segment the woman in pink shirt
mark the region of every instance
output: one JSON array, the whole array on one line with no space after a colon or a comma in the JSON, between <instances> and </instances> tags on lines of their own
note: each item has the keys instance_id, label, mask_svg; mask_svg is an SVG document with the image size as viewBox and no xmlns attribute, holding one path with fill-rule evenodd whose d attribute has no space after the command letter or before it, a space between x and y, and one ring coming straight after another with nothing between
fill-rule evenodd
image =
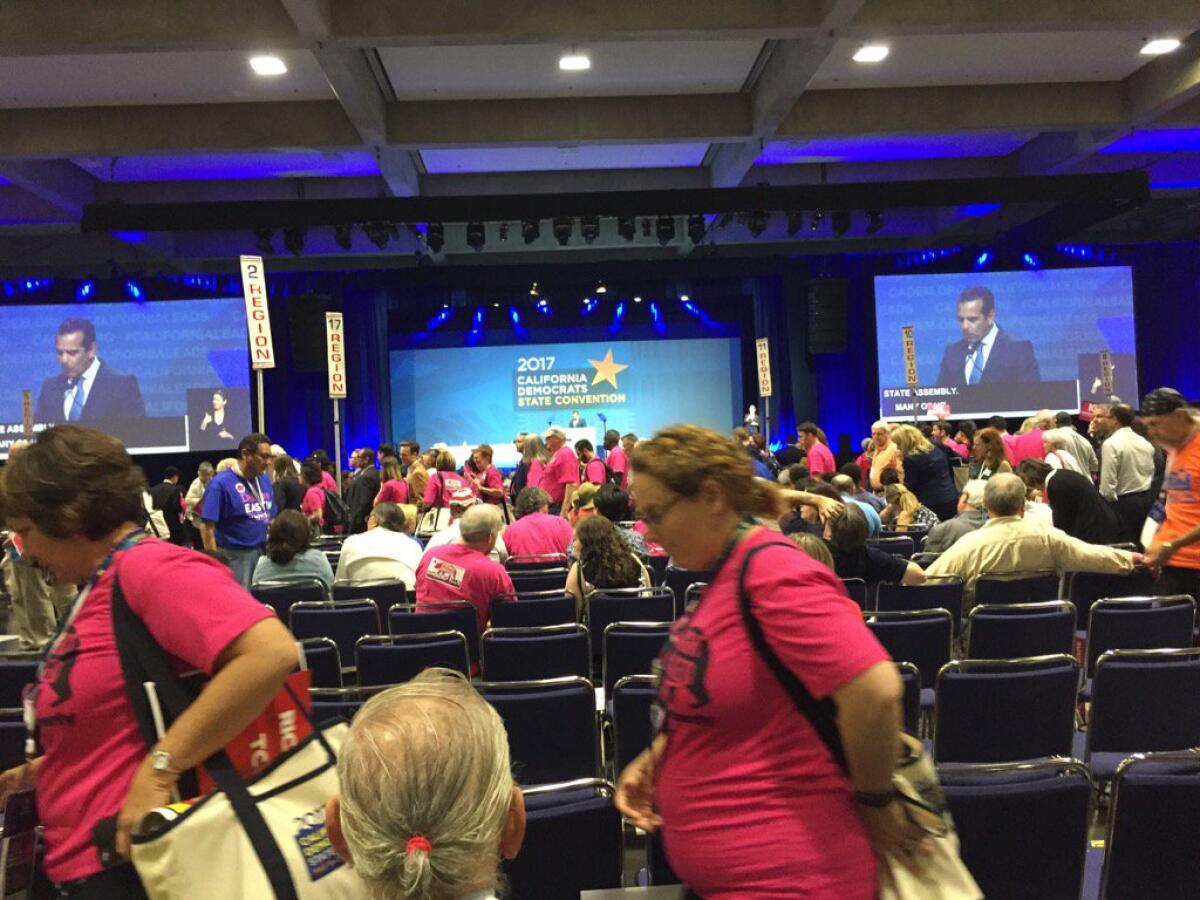
<instances>
[{"instance_id":1,"label":"woman in pink shirt","mask_svg":"<svg viewBox=\"0 0 1200 900\"><path fill-rule=\"evenodd\" d=\"M382 459L382 483L374 501L374 505L384 502L388 502L396 504L404 504L408 502L409 493L407 484L404 480L399 460L393 456L387 456Z\"/></svg>"},{"instance_id":2,"label":"woman in pink shirt","mask_svg":"<svg viewBox=\"0 0 1200 900\"><path fill-rule=\"evenodd\" d=\"M502 504L504 499L503 479L499 471L492 463L494 452L489 444L481 444L473 450L471 460L464 466L463 475L468 478L476 494L483 502L496 505Z\"/></svg>"},{"instance_id":3,"label":"woman in pink shirt","mask_svg":"<svg viewBox=\"0 0 1200 900\"><path fill-rule=\"evenodd\" d=\"M301 468L301 479L305 486L305 493L301 505L301 512L320 527L324 526L325 488L323 482L323 471L313 462L304 462Z\"/></svg>"},{"instance_id":4,"label":"woman in pink shirt","mask_svg":"<svg viewBox=\"0 0 1200 900\"><path fill-rule=\"evenodd\" d=\"M466 488L475 493L473 483L456 472L457 465L454 455L444 448L431 451L434 456L432 470L427 481L422 502L424 508L439 507L449 507L451 497L455 491Z\"/></svg>"},{"instance_id":5,"label":"woman in pink shirt","mask_svg":"<svg viewBox=\"0 0 1200 900\"><path fill-rule=\"evenodd\" d=\"M658 699L666 718L652 745L619 775L617 807L637 828L661 830L670 865L696 893L708 899L810 897L869 900L877 895L875 853L892 854L915 866L922 838L895 800L891 777L900 744L900 681L893 663L867 628L835 575L778 534L757 526L750 514L776 512L774 497L755 480L748 457L718 433L696 426L673 426L640 445L631 458L631 486L651 537L665 546L681 568L716 571L708 588L675 624L660 659L662 674ZM843 769L752 642L742 611L743 593L769 649L818 702L832 705L844 752Z\"/></svg>"},{"instance_id":6,"label":"woman in pink shirt","mask_svg":"<svg viewBox=\"0 0 1200 900\"><path fill-rule=\"evenodd\" d=\"M522 463L528 465L524 487L541 487L541 481L545 466L550 461L550 455L539 435L532 433L525 436L523 447Z\"/></svg>"}]
</instances>

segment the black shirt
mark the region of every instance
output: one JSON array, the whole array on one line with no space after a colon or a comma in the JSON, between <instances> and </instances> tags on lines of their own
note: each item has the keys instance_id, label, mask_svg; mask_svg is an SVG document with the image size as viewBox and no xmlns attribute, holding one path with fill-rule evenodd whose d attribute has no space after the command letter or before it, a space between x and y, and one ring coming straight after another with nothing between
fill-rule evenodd
<instances>
[{"instance_id":1,"label":"black shirt","mask_svg":"<svg viewBox=\"0 0 1200 900\"><path fill-rule=\"evenodd\" d=\"M276 515L285 510L301 511L301 505L306 489L296 478L283 478L275 481L273 488L273 493Z\"/></svg>"},{"instance_id":2,"label":"black shirt","mask_svg":"<svg viewBox=\"0 0 1200 900\"><path fill-rule=\"evenodd\" d=\"M900 583L907 571L907 560L867 544L855 551L846 552L838 550L831 545L830 549L834 560L835 573L841 578L861 578L868 584L881 582Z\"/></svg>"}]
</instances>

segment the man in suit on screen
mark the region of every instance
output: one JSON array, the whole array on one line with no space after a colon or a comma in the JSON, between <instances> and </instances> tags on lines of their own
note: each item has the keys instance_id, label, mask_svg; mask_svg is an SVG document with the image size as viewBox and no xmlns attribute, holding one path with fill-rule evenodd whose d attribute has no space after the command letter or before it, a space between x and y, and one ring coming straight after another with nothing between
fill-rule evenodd
<instances>
[{"instance_id":1,"label":"man in suit on screen","mask_svg":"<svg viewBox=\"0 0 1200 900\"><path fill-rule=\"evenodd\" d=\"M949 386L1035 382L1040 380L1039 370L1031 341L1013 338L997 326L994 295L987 287L973 286L964 290L957 300L957 317L963 339L946 346L936 385Z\"/></svg>"},{"instance_id":2,"label":"man in suit on screen","mask_svg":"<svg viewBox=\"0 0 1200 900\"><path fill-rule=\"evenodd\" d=\"M145 407L136 376L117 372L98 358L95 327L89 319L68 317L58 328L55 338L55 350L62 372L43 381L34 415L37 422L56 424L66 422L94 423L110 420L141 418L145 417Z\"/></svg>"}]
</instances>

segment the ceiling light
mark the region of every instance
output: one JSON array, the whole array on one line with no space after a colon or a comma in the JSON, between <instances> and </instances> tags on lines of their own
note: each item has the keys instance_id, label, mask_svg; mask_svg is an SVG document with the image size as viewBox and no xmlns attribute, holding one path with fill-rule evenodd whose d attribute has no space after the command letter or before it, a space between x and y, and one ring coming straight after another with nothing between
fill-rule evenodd
<instances>
[{"instance_id":1,"label":"ceiling light","mask_svg":"<svg viewBox=\"0 0 1200 900\"><path fill-rule=\"evenodd\" d=\"M634 296L633 301L634 303L638 303L638 304L642 303L642 298L639 294L639 296Z\"/></svg>"},{"instance_id":2,"label":"ceiling light","mask_svg":"<svg viewBox=\"0 0 1200 900\"><path fill-rule=\"evenodd\" d=\"M498 236L500 241L507 241L509 232L509 224L506 222L501 222L498 227Z\"/></svg>"},{"instance_id":3,"label":"ceiling light","mask_svg":"<svg viewBox=\"0 0 1200 900\"><path fill-rule=\"evenodd\" d=\"M486 241L486 234L484 225L480 222L467 223L466 230L466 241L468 245L477 252L481 251Z\"/></svg>"},{"instance_id":4,"label":"ceiling light","mask_svg":"<svg viewBox=\"0 0 1200 900\"><path fill-rule=\"evenodd\" d=\"M585 71L591 68L590 58L586 54L571 53L561 56L559 62L559 68L563 71Z\"/></svg>"},{"instance_id":5,"label":"ceiling light","mask_svg":"<svg viewBox=\"0 0 1200 900\"><path fill-rule=\"evenodd\" d=\"M881 44L868 44L862 46L853 56L853 60L860 63L879 63L889 55L889 46Z\"/></svg>"},{"instance_id":6,"label":"ceiling light","mask_svg":"<svg viewBox=\"0 0 1200 900\"><path fill-rule=\"evenodd\" d=\"M552 220L552 228L554 236L559 245L563 247L568 245L572 236L573 226L573 219L570 217L557 217Z\"/></svg>"},{"instance_id":7,"label":"ceiling light","mask_svg":"<svg viewBox=\"0 0 1200 900\"><path fill-rule=\"evenodd\" d=\"M1181 45L1181 40L1173 38L1161 38L1149 40L1141 49L1140 52L1143 55L1160 55L1172 52L1178 49Z\"/></svg>"},{"instance_id":8,"label":"ceiling light","mask_svg":"<svg viewBox=\"0 0 1200 900\"><path fill-rule=\"evenodd\" d=\"M832 230L835 236L842 237L848 232L851 222L851 213L846 210L836 210L831 215L831 220Z\"/></svg>"},{"instance_id":9,"label":"ceiling light","mask_svg":"<svg viewBox=\"0 0 1200 900\"><path fill-rule=\"evenodd\" d=\"M249 61L251 67L254 72L260 76L277 76L286 74L287 70L287 66L282 59L276 56L268 55L251 57Z\"/></svg>"},{"instance_id":10,"label":"ceiling light","mask_svg":"<svg viewBox=\"0 0 1200 900\"><path fill-rule=\"evenodd\" d=\"M525 244L529 245L536 241L540 236L540 222L535 219L527 219L521 221L521 233Z\"/></svg>"},{"instance_id":11,"label":"ceiling light","mask_svg":"<svg viewBox=\"0 0 1200 900\"><path fill-rule=\"evenodd\" d=\"M366 222L362 226L363 234L380 250L385 250L389 240L398 239L399 235L398 229L395 224L381 221Z\"/></svg>"},{"instance_id":12,"label":"ceiling light","mask_svg":"<svg viewBox=\"0 0 1200 900\"><path fill-rule=\"evenodd\" d=\"M597 283L594 293L599 294L603 294L607 292L606 286L602 280Z\"/></svg>"},{"instance_id":13,"label":"ceiling light","mask_svg":"<svg viewBox=\"0 0 1200 900\"><path fill-rule=\"evenodd\" d=\"M803 212L799 211L791 211L787 213L787 223L786 227L788 236L793 237L803 228Z\"/></svg>"},{"instance_id":14,"label":"ceiling light","mask_svg":"<svg viewBox=\"0 0 1200 900\"><path fill-rule=\"evenodd\" d=\"M529 294L534 297L538 297L540 294L538 282L534 281L530 287Z\"/></svg>"}]
</instances>

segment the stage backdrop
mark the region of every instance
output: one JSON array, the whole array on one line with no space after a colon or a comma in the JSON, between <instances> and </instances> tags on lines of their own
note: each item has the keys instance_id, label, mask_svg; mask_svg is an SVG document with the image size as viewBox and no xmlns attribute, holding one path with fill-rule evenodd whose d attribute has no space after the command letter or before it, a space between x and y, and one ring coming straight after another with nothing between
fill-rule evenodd
<instances>
[{"instance_id":1,"label":"stage backdrop","mask_svg":"<svg viewBox=\"0 0 1200 900\"><path fill-rule=\"evenodd\" d=\"M436 441L455 446L488 442L499 450L510 445L516 432L542 432L551 424L568 427L574 410L599 437L607 427L644 436L666 425L683 422L707 425L725 433L733 426L741 400L740 341L734 338L590 342L586 343L514 345L445 349L397 350L390 354L393 435L399 440L412 436L424 447Z\"/></svg>"}]
</instances>

